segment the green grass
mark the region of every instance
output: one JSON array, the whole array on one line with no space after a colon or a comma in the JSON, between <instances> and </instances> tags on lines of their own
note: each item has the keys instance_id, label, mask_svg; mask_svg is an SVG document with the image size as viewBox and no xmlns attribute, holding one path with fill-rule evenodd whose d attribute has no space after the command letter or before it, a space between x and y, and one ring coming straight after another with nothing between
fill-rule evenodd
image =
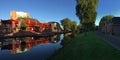
<instances>
[{"instance_id":1,"label":"green grass","mask_svg":"<svg viewBox=\"0 0 120 60\"><path fill-rule=\"evenodd\" d=\"M71 42L70 42L65 46L57 51L49 58L47 59L50 60L120 60L120 51L117 50L110 45L105 42L102 40L100 39L102 38L97 37L93 32L89 32L87 35L81 34L71 40Z\"/></svg>"}]
</instances>

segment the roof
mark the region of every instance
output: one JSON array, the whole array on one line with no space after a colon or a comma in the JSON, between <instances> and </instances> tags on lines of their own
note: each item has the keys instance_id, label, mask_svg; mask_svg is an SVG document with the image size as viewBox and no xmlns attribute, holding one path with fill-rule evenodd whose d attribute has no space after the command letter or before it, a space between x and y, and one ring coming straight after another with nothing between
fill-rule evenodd
<instances>
[{"instance_id":1,"label":"roof","mask_svg":"<svg viewBox=\"0 0 120 60\"><path fill-rule=\"evenodd\" d=\"M4 24L12 24L13 21L15 24L18 24L18 21L16 20L2 20L0 21Z\"/></svg>"},{"instance_id":2,"label":"roof","mask_svg":"<svg viewBox=\"0 0 120 60\"><path fill-rule=\"evenodd\" d=\"M116 17L112 18L111 22L115 24L120 24L120 17Z\"/></svg>"},{"instance_id":3,"label":"roof","mask_svg":"<svg viewBox=\"0 0 120 60\"><path fill-rule=\"evenodd\" d=\"M25 24L30 25L37 25L41 24L41 22L30 20L25 20Z\"/></svg>"}]
</instances>

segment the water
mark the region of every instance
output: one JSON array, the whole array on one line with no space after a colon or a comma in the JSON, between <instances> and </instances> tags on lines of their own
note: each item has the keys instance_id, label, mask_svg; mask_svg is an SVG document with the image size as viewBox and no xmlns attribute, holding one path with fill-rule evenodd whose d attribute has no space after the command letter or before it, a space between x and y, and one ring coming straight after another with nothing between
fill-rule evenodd
<instances>
[{"instance_id":1,"label":"water","mask_svg":"<svg viewBox=\"0 0 120 60\"><path fill-rule=\"evenodd\" d=\"M38 37L30 37L18 38L4 39L0 39L0 60L43 60L50 56L57 50L62 47L61 42L62 38L63 40L63 35L56 35L52 37L40 37L42 38Z\"/></svg>"}]
</instances>

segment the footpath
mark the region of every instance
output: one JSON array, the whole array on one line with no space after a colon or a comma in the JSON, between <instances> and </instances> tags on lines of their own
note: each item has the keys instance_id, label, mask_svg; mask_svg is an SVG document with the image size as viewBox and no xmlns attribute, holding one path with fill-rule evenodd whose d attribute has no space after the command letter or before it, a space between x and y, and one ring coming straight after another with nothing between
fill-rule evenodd
<instances>
[{"instance_id":1,"label":"footpath","mask_svg":"<svg viewBox=\"0 0 120 60\"><path fill-rule=\"evenodd\" d=\"M96 31L95 33L97 37L98 36L99 37L106 42L118 50L120 50L120 37L114 35L104 34L100 32Z\"/></svg>"}]
</instances>

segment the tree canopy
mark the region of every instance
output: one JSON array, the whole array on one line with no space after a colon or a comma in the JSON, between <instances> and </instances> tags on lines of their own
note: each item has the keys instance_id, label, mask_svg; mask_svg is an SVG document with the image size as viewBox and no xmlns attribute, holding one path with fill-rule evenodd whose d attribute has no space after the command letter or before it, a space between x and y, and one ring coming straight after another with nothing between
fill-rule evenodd
<instances>
[{"instance_id":1,"label":"tree canopy","mask_svg":"<svg viewBox=\"0 0 120 60\"><path fill-rule=\"evenodd\" d=\"M37 19L33 18L26 18L18 17L17 20L25 20L23 21L27 20L38 21Z\"/></svg>"},{"instance_id":2,"label":"tree canopy","mask_svg":"<svg viewBox=\"0 0 120 60\"><path fill-rule=\"evenodd\" d=\"M71 30L70 29L70 22L71 24L70 19L66 18L62 20L61 19L61 23L65 31Z\"/></svg>"},{"instance_id":3,"label":"tree canopy","mask_svg":"<svg viewBox=\"0 0 120 60\"><path fill-rule=\"evenodd\" d=\"M94 28L96 18L97 14L96 10L98 3L99 0L76 0L77 3L76 8L76 14L80 20L80 25L81 23L84 28L84 30L90 30ZM89 28L88 29L88 27L89 27Z\"/></svg>"},{"instance_id":4,"label":"tree canopy","mask_svg":"<svg viewBox=\"0 0 120 60\"><path fill-rule=\"evenodd\" d=\"M74 31L77 29L77 25L76 21L71 21L71 30Z\"/></svg>"},{"instance_id":5,"label":"tree canopy","mask_svg":"<svg viewBox=\"0 0 120 60\"><path fill-rule=\"evenodd\" d=\"M68 18L64 18L66 19L61 20L61 23L64 29L64 31L75 31L77 27L77 23L74 21L72 21Z\"/></svg>"}]
</instances>

